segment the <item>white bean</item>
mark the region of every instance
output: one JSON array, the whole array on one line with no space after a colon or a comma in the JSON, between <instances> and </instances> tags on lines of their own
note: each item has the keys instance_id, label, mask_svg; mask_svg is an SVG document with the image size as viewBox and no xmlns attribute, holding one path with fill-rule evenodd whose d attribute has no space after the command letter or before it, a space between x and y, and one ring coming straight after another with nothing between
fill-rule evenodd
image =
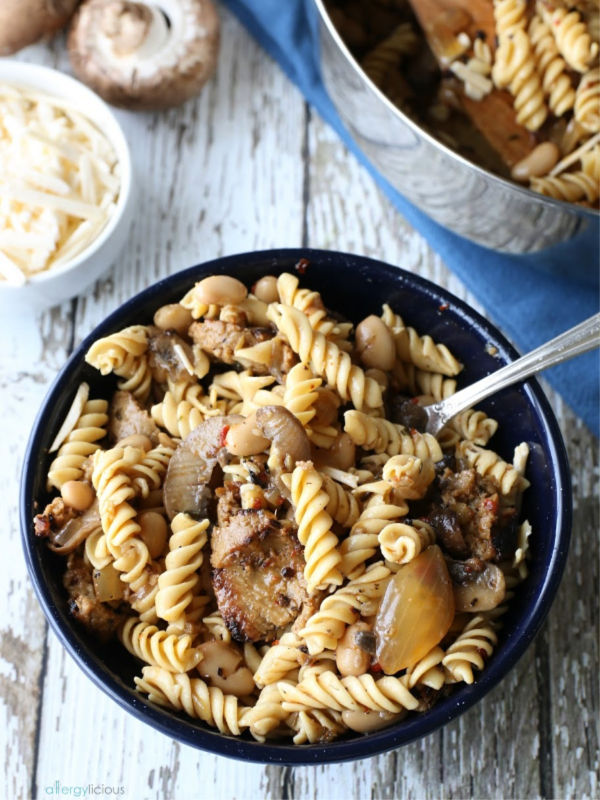
<instances>
[{"instance_id":1,"label":"white bean","mask_svg":"<svg viewBox=\"0 0 600 800\"><path fill-rule=\"evenodd\" d=\"M85 511L92 505L95 495L93 488L88 484L82 481L70 480L64 483L61 488L61 496L65 503L72 508L78 511Z\"/></svg>"},{"instance_id":2,"label":"white bean","mask_svg":"<svg viewBox=\"0 0 600 800\"><path fill-rule=\"evenodd\" d=\"M366 367L379 369L385 371L391 370L394 364L396 353L395 344L390 330L380 318L374 315L370 315L359 323L356 329L355 338L357 351L360 359Z\"/></svg>"},{"instance_id":3,"label":"white bean","mask_svg":"<svg viewBox=\"0 0 600 800\"><path fill-rule=\"evenodd\" d=\"M225 440L225 445L230 454L245 457L261 453L269 447L270 441L259 433L256 429L256 420L253 413L242 422L231 426L226 435Z\"/></svg>"},{"instance_id":4,"label":"white bean","mask_svg":"<svg viewBox=\"0 0 600 800\"><path fill-rule=\"evenodd\" d=\"M253 288L254 295L260 300L266 303L277 302L279 301L279 295L277 287L277 280L275 276L271 275L267 275L257 281Z\"/></svg>"},{"instance_id":5,"label":"white bean","mask_svg":"<svg viewBox=\"0 0 600 800\"><path fill-rule=\"evenodd\" d=\"M364 621L360 621L347 628L342 638L339 640L336 651L336 665L341 675L346 676L352 675L356 676L364 674L368 670L371 660L371 656L366 651L359 647L355 640L355 634L361 631L370 630L369 626Z\"/></svg>"},{"instance_id":6,"label":"white bean","mask_svg":"<svg viewBox=\"0 0 600 800\"><path fill-rule=\"evenodd\" d=\"M526 182L532 177L539 177L547 175L557 163L560 157L560 151L557 145L552 142L543 142L536 147L524 158L513 166L511 173L512 178L517 181Z\"/></svg>"},{"instance_id":7,"label":"white bean","mask_svg":"<svg viewBox=\"0 0 600 800\"><path fill-rule=\"evenodd\" d=\"M225 305L229 304L236 305L240 304L247 296L247 290L243 283L233 277L226 275L213 275L204 279L197 284L195 291L196 296L199 301L208 305L214 304L221 305Z\"/></svg>"}]
</instances>

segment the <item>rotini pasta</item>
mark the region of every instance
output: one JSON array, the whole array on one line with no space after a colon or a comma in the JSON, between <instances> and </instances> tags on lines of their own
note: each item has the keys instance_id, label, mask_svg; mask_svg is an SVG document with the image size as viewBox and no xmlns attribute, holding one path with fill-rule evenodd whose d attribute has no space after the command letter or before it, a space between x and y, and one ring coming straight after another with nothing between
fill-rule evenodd
<instances>
[{"instance_id":1,"label":"rotini pasta","mask_svg":"<svg viewBox=\"0 0 600 800\"><path fill-rule=\"evenodd\" d=\"M517 29L509 36L501 38L492 72L494 82L498 88L508 88L514 98L517 121L531 131L537 131L545 122L548 112L544 99L544 95L529 37L525 30Z\"/></svg>"},{"instance_id":2,"label":"rotini pasta","mask_svg":"<svg viewBox=\"0 0 600 800\"><path fill-rule=\"evenodd\" d=\"M53 486L60 490L63 484L70 480L79 480L82 476L85 463L88 458L100 448L100 441L106 436L106 425L108 421L108 403L102 399L87 401L72 431L70 431L61 445L56 456L52 462L48 471L48 487Z\"/></svg>"},{"instance_id":3,"label":"rotini pasta","mask_svg":"<svg viewBox=\"0 0 600 800\"><path fill-rule=\"evenodd\" d=\"M344 429L349 435L355 444L369 450L393 456L400 453L417 456L422 459L429 459L435 463L441 459L443 455L439 444L434 437L426 433L422 434L415 430L408 432L403 426L390 422L384 418L374 418L354 409L344 413Z\"/></svg>"},{"instance_id":4,"label":"rotini pasta","mask_svg":"<svg viewBox=\"0 0 600 800\"><path fill-rule=\"evenodd\" d=\"M142 669L142 678L135 677L136 688L147 695L152 702L186 712L188 716L198 719L218 729L221 733L229 735L239 735L245 726L241 721L244 710L240 705L237 697L224 694L218 687L210 687L200 678L191 678L186 674L175 674L159 667L149 666Z\"/></svg>"},{"instance_id":5,"label":"rotini pasta","mask_svg":"<svg viewBox=\"0 0 600 800\"><path fill-rule=\"evenodd\" d=\"M549 109L557 116L561 116L574 107L576 94L567 71L566 63L560 54L551 30L539 16L535 15L532 19L529 26L529 34L535 57L537 68L541 76L543 91L548 100Z\"/></svg>"},{"instance_id":6,"label":"rotini pasta","mask_svg":"<svg viewBox=\"0 0 600 800\"><path fill-rule=\"evenodd\" d=\"M423 550L435 542L435 534L433 528L426 521L416 520L411 524L401 522L391 523L385 526L378 535L381 552L386 561L398 564L404 564L414 559Z\"/></svg>"},{"instance_id":7,"label":"rotini pasta","mask_svg":"<svg viewBox=\"0 0 600 800\"><path fill-rule=\"evenodd\" d=\"M208 519L197 523L188 514L180 513L171 522L172 535L169 540L169 553L166 558L164 571L158 579L158 592L156 596L156 611L159 617L170 623L179 624L192 600L194 591L199 581L197 573L202 564L203 558L202 552L207 540L206 531L209 525Z\"/></svg>"},{"instance_id":8,"label":"rotini pasta","mask_svg":"<svg viewBox=\"0 0 600 800\"><path fill-rule=\"evenodd\" d=\"M158 667L168 672L184 673L196 666L202 658L201 652L192 646L192 639L190 635L177 636L158 629L155 625L140 622L134 617L126 621L121 632L121 640L125 646L131 653L152 666Z\"/></svg>"},{"instance_id":9,"label":"rotini pasta","mask_svg":"<svg viewBox=\"0 0 600 800\"><path fill-rule=\"evenodd\" d=\"M353 363L348 353L344 352L333 342L328 341L323 334L313 329L307 316L297 309L279 304L271 304L269 311L270 319L287 338L292 348L300 357L303 362L308 364L314 373L326 379L329 386L336 389L344 402L351 400L356 408L376 408L382 405L382 397L380 385L371 378L365 376L364 371Z\"/></svg>"},{"instance_id":10,"label":"rotini pasta","mask_svg":"<svg viewBox=\"0 0 600 800\"><path fill-rule=\"evenodd\" d=\"M473 669L483 670L485 658L490 656L497 642L497 637L490 623L485 622L484 618L479 615L470 620L456 640L447 650L442 660L442 664L447 671L448 679L453 682L462 681L470 685L474 680Z\"/></svg>"},{"instance_id":11,"label":"rotini pasta","mask_svg":"<svg viewBox=\"0 0 600 800\"><path fill-rule=\"evenodd\" d=\"M598 53L598 44L593 42L585 24L582 20L578 11L574 10L569 11L561 6L556 7L550 0L541 0L540 7L542 17L554 35L559 51L571 69L581 73L585 72Z\"/></svg>"},{"instance_id":12,"label":"rotini pasta","mask_svg":"<svg viewBox=\"0 0 600 800\"><path fill-rule=\"evenodd\" d=\"M384 323L392 332L396 347L398 360L414 364L418 369L450 376L458 375L462 366L444 344L436 344L430 336L426 335L422 337L411 327L406 327L401 317L393 312L388 304L384 304L381 318Z\"/></svg>"},{"instance_id":13,"label":"rotini pasta","mask_svg":"<svg viewBox=\"0 0 600 800\"><path fill-rule=\"evenodd\" d=\"M331 528L333 520L325 509L331 501L328 494L322 490L323 480L310 462L297 465L292 474L291 485L291 494L295 517L298 528L298 539L304 546L306 564L305 573L309 591L342 583L342 577L339 567L341 557L337 548L338 540Z\"/></svg>"}]
</instances>

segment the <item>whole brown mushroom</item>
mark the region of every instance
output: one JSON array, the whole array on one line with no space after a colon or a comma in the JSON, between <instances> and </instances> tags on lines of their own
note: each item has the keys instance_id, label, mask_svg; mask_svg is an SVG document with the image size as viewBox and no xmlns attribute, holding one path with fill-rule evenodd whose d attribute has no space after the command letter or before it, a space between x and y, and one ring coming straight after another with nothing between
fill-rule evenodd
<instances>
[{"instance_id":1,"label":"whole brown mushroom","mask_svg":"<svg viewBox=\"0 0 600 800\"><path fill-rule=\"evenodd\" d=\"M176 106L197 95L215 70L219 47L220 21L212 0L156 0L152 3L123 0L86 0L79 8L73 20L68 37L68 48L72 66L76 76L111 104L135 110L158 110Z\"/></svg>"},{"instance_id":2,"label":"whole brown mushroom","mask_svg":"<svg viewBox=\"0 0 600 800\"><path fill-rule=\"evenodd\" d=\"M0 0L0 56L10 55L46 36L50 36L62 28L68 22L80 0Z\"/></svg>"}]
</instances>

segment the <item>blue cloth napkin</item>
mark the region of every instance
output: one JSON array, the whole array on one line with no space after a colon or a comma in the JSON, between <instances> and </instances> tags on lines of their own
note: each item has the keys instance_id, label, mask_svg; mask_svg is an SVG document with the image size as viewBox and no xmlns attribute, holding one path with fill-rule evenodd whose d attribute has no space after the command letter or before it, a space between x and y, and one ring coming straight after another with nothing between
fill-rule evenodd
<instances>
[{"instance_id":1,"label":"blue cloth napkin","mask_svg":"<svg viewBox=\"0 0 600 800\"><path fill-rule=\"evenodd\" d=\"M519 256L501 254L474 244L441 227L417 209L392 187L372 166L347 132L324 88L319 69L317 13L312 0L223 0L256 39L277 62L321 115L337 132L348 147L371 173L382 189L410 224L423 235L444 261L486 308L488 315L514 342L523 353L530 350L595 313L598 309L599 250L598 227L593 226L573 240L538 253ZM600 362L597 350L546 371L544 376L594 433L598 435L600 403ZM578 281L576 276L584 274L585 281Z\"/></svg>"}]
</instances>

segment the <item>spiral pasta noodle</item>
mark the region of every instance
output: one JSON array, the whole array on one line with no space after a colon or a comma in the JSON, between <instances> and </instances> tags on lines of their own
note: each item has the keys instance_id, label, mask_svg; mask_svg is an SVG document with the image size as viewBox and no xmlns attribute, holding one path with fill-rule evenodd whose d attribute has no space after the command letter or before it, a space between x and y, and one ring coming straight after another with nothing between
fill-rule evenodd
<instances>
[{"instance_id":1,"label":"spiral pasta noodle","mask_svg":"<svg viewBox=\"0 0 600 800\"><path fill-rule=\"evenodd\" d=\"M379 561L369 567L364 573L324 599L318 611L310 617L299 633L305 642L311 655L317 655L324 650L334 650L347 625L353 624L362 615L367 616L369 611L376 607L387 587L387 582L391 574L389 569Z\"/></svg>"},{"instance_id":2,"label":"spiral pasta noodle","mask_svg":"<svg viewBox=\"0 0 600 800\"><path fill-rule=\"evenodd\" d=\"M562 7L555 7L553 3L543 0L540 5L542 17L554 35L558 49L570 68L580 73L585 73L589 65L598 54L598 44L593 42L585 24L577 10L568 10Z\"/></svg>"},{"instance_id":3,"label":"spiral pasta noodle","mask_svg":"<svg viewBox=\"0 0 600 800\"><path fill-rule=\"evenodd\" d=\"M319 292L299 287L299 281L297 277L289 273L282 273L277 279L277 288L281 304L295 308L304 313L307 317L312 328L324 335L329 339L338 340L340 344L347 338L352 326L347 323L339 323L329 318Z\"/></svg>"},{"instance_id":4,"label":"spiral pasta noodle","mask_svg":"<svg viewBox=\"0 0 600 800\"><path fill-rule=\"evenodd\" d=\"M300 647L303 640L293 632L287 632L281 638L277 644L273 644L266 652L254 674L254 681L260 687L275 683L284 678L287 674L298 666L300 661Z\"/></svg>"},{"instance_id":5,"label":"spiral pasta noodle","mask_svg":"<svg viewBox=\"0 0 600 800\"><path fill-rule=\"evenodd\" d=\"M405 522L397 522L386 525L381 531L378 536L381 552L386 561L398 564L405 564L416 558L422 550L435 542L435 534L433 528L427 522L420 520L414 520L411 525Z\"/></svg>"},{"instance_id":6,"label":"spiral pasta noodle","mask_svg":"<svg viewBox=\"0 0 600 800\"><path fill-rule=\"evenodd\" d=\"M92 474L92 482L98 497L102 527L106 536L106 543L109 550L115 557L119 556L124 544L142 530L136 520L137 513L128 501L136 496L128 471L141 460L142 452L138 448L130 447L121 448L116 447L106 451L97 451L94 455L94 468Z\"/></svg>"},{"instance_id":7,"label":"spiral pasta noodle","mask_svg":"<svg viewBox=\"0 0 600 800\"><path fill-rule=\"evenodd\" d=\"M295 686L283 682L278 685L282 699L282 707L289 711L303 711L315 709L328 709L338 711L350 710L357 711L365 710L398 712L404 709L415 709L419 703L406 687L405 679L386 676L377 681L369 674L341 678L329 670L318 675L311 675Z\"/></svg>"},{"instance_id":8,"label":"spiral pasta noodle","mask_svg":"<svg viewBox=\"0 0 600 800\"><path fill-rule=\"evenodd\" d=\"M598 178L582 170L554 176L537 177L531 178L531 185L534 190L544 195L559 200L573 202L584 200L591 204L597 200L599 196Z\"/></svg>"},{"instance_id":9,"label":"spiral pasta noodle","mask_svg":"<svg viewBox=\"0 0 600 800\"><path fill-rule=\"evenodd\" d=\"M508 88L514 98L514 104L517 121L531 131L536 131L541 127L547 118L548 110L544 100L544 95L529 37L524 30L518 29L509 37L501 38L492 72L494 83L500 88Z\"/></svg>"},{"instance_id":10,"label":"spiral pasta noodle","mask_svg":"<svg viewBox=\"0 0 600 800\"><path fill-rule=\"evenodd\" d=\"M567 71L566 63L560 54L554 38L550 29L539 15L535 15L532 19L529 26L529 34L535 57L537 67L542 79L542 87L550 109L557 116L561 116L574 107L576 94Z\"/></svg>"},{"instance_id":11,"label":"spiral pasta noodle","mask_svg":"<svg viewBox=\"0 0 600 800\"><path fill-rule=\"evenodd\" d=\"M365 376L364 371L352 362L349 354L343 351L333 342L327 340L324 335L311 327L308 317L297 309L279 304L272 304L269 309L271 319L277 327L287 338L291 347L300 357L302 361L308 364L314 373L326 379L327 383L336 389L343 401L351 400L356 408L376 408L382 405L382 395L380 386L374 379Z\"/></svg>"},{"instance_id":12,"label":"spiral pasta noodle","mask_svg":"<svg viewBox=\"0 0 600 800\"><path fill-rule=\"evenodd\" d=\"M429 335L419 336L414 328L406 327L401 317L393 312L388 304L384 304L381 318L385 325L391 330L396 347L397 358L401 361L414 364L418 368L430 372L439 373L450 377L459 373L462 366L445 345L435 343Z\"/></svg>"},{"instance_id":13,"label":"spiral pasta noodle","mask_svg":"<svg viewBox=\"0 0 600 800\"><path fill-rule=\"evenodd\" d=\"M87 400L81 414L72 430L67 436L58 451L48 470L48 487L53 486L60 489L67 480L78 480L82 477L84 464L88 458L100 448L100 440L106 436L106 427L108 420L108 404L106 400Z\"/></svg>"},{"instance_id":14,"label":"spiral pasta noodle","mask_svg":"<svg viewBox=\"0 0 600 800\"><path fill-rule=\"evenodd\" d=\"M590 133L597 134L600 130L600 67L597 66L591 69L583 75L577 88L574 103L574 112L575 118L581 127Z\"/></svg>"},{"instance_id":15,"label":"spiral pasta noodle","mask_svg":"<svg viewBox=\"0 0 600 800\"><path fill-rule=\"evenodd\" d=\"M342 573L351 580L356 579L364 572L366 563L377 551L379 547L379 534L387 524L404 516L408 513L408 507L405 503L401 505L387 502L383 497L374 496L366 503L358 519L350 531L349 535L342 541L340 548Z\"/></svg>"},{"instance_id":16,"label":"spiral pasta noodle","mask_svg":"<svg viewBox=\"0 0 600 800\"><path fill-rule=\"evenodd\" d=\"M344 429L349 435L355 444L369 450L393 456L400 453L417 456L422 459L430 459L435 463L441 459L443 455L439 443L431 434L426 433L422 434L417 431L408 432L403 426L390 422L384 418L375 418L356 410L351 410L344 413Z\"/></svg>"},{"instance_id":17,"label":"spiral pasta noodle","mask_svg":"<svg viewBox=\"0 0 600 800\"><path fill-rule=\"evenodd\" d=\"M527 480L511 465L502 460L496 453L478 446L471 442L463 441L457 447L457 454L464 458L470 466L474 467L480 475L494 477L503 495L509 495L515 491L521 492L529 485Z\"/></svg>"},{"instance_id":18,"label":"spiral pasta noodle","mask_svg":"<svg viewBox=\"0 0 600 800\"><path fill-rule=\"evenodd\" d=\"M327 493L329 500L325 510L336 522L345 527L351 527L358 519L360 512L359 504L356 498L353 494L327 475L323 475L323 489Z\"/></svg>"},{"instance_id":19,"label":"spiral pasta noodle","mask_svg":"<svg viewBox=\"0 0 600 800\"><path fill-rule=\"evenodd\" d=\"M419 44L418 36L410 23L400 23L388 37L384 39L366 54L362 62L362 67L366 73L376 84L380 84L388 71L394 67L398 66L404 56L414 53Z\"/></svg>"},{"instance_id":20,"label":"spiral pasta noodle","mask_svg":"<svg viewBox=\"0 0 600 800\"><path fill-rule=\"evenodd\" d=\"M123 626L121 633L121 640L128 651L151 666L158 667L168 672L184 673L196 666L202 658L201 652L196 648L192 646L192 637L187 634L178 636L159 629L154 625L139 621L135 616L127 620Z\"/></svg>"},{"instance_id":21,"label":"spiral pasta noodle","mask_svg":"<svg viewBox=\"0 0 600 800\"><path fill-rule=\"evenodd\" d=\"M405 454L390 457L383 466L382 478L394 488L396 498L407 499L419 499L424 497L435 476L435 470L431 459L422 459L417 456Z\"/></svg>"},{"instance_id":22,"label":"spiral pasta noodle","mask_svg":"<svg viewBox=\"0 0 600 800\"><path fill-rule=\"evenodd\" d=\"M459 413L448 423L448 427L454 430L458 435L459 439L466 439L471 441L480 446L486 445L497 429L498 425L497 421L487 416L484 412L472 409L468 409Z\"/></svg>"},{"instance_id":23,"label":"spiral pasta noodle","mask_svg":"<svg viewBox=\"0 0 600 800\"><path fill-rule=\"evenodd\" d=\"M297 417L306 428L316 413L314 404L318 397L317 389L321 384L321 379L314 376L308 366L303 363L297 363L287 374L283 399L283 405Z\"/></svg>"},{"instance_id":24,"label":"spiral pasta noodle","mask_svg":"<svg viewBox=\"0 0 600 800\"><path fill-rule=\"evenodd\" d=\"M497 637L490 623L485 622L484 618L478 615L469 621L461 633L453 643L446 651L442 663L451 681L462 681L470 685L474 681L473 668L480 670L484 668L484 658L490 656L497 642Z\"/></svg>"},{"instance_id":25,"label":"spiral pasta noodle","mask_svg":"<svg viewBox=\"0 0 600 800\"><path fill-rule=\"evenodd\" d=\"M438 402L456 393L456 380L445 376L439 373L418 369L412 364L400 361L396 361L392 371L395 384L400 391L406 390L413 395L421 394L432 397L434 401Z\"/></svg>"},{"instance_id":26,"label":"spiral pasta noodle","mask_svg":"<svg viewBox=\"0 0 600 800\"><path fill-rule=\"evenodd\" d=\"M245 726L241 721L244 710L236 696L224 694L220 688L208 686L201 678L191 678L186 674L174 674L170 671L154 666L149 666L142 669L142 678L136 677L135 682L137 690L148 695L148 699L155 703L175 709L218 729L222 734L239 736Z\"/></svg>"},{"instance_id":27,"label":"spiral pasta noodle","mask_svg":"<svg viewBox=\"0 0 600 800\"><path fill-rule=\"evenodd\" d=\"M146 355L148 344L148 336L146 327L141 325L134 325L126 328L121 331L97 340L88 350L85 357L86 362L100 371L103 376L112 372L124 379L119 384L119 388L125 391L130 391L140 400L145 400L149 393L152 378Z\"/></svg>"},{"instance_id":28,"label":"spiral pasta noodle","mask_svg":"<svg viewBox=\"0 0 600 800\"><path fill-rule=\"evenodd\" d=\"M203 549L207 540L206 531L209 525L208 519L197 522L186 513L178 513L171 522L172 535L169 540L169 551L165 563L165 570L158 579L158 592L156 598L156 610L159 617L170 623L176 623L185 617L185 613L193 598L194 591L199 582L198 571L203 561Z\"/></svg>"},{"instance_id":29,"label":"spiral pasta noodle","mask_svg":"<svg viewBox=\"0 0 600 800\"><path fill-rule=\"evenodd\" d=\"M338 539L331 529L333 520L325 510L330 501L326 492L322 490L323 480L310 462L297 464L292 474L291 485L291 494L295 517L298 528L298 539L304 546L306 565L304 574L307 582L309 591L333 585L339 585L342 581L342 575L339 569L341 557L337 548Z\"/></svg>"},{"instance_id":30,"label":"spiral pasta noodle","mask_svg":"<svg viewBox=\"0 0 600 800\"><path fill-rule=\"evenodd\" d=\"M527 20L527 4L526 0L494 0L493 6L496 34L500 40L503 37L511 35L516 31L525 29Z\"/></svg>"},{"instance_id":31,"label":"spiral pasta noodle","mask_svg":"<svg viewBox=\"0 0 600 800\"><path fill-rule=\"evenodd\" d=\"M441 666L444 656L444 651L441 647L437 646L424 656L410 669L406 672L406 685L410 689L419 684L425 685L432 689L437 690L441 689L445 681L445 674Z\"/></svg>"}]
</instances>

